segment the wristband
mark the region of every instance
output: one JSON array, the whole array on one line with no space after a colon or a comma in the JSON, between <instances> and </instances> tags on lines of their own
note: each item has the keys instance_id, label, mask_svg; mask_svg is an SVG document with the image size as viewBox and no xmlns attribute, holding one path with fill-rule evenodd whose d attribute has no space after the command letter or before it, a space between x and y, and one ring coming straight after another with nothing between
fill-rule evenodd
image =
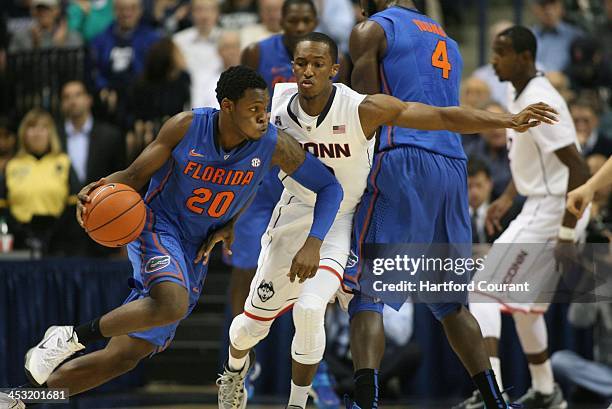
<instances>
[{"instance_id":1,"label":"wristband","mask_svg":"<svg viewBox=\"0 0 612 409\"><path fill-rule=\"evenodd\" d=\"M558 233L558 238L562 240L575 241L576 237L576 233L574 228L564 227L566 226L561 226Z\"/></svg>"}]
</instances>

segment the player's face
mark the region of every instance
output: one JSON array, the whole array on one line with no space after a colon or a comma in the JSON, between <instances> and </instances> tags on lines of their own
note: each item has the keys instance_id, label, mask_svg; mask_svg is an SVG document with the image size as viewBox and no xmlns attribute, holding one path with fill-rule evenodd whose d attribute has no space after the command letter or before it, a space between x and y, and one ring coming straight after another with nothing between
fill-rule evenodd
<instances>
[{"instance_id":1,"label":"player's face","mask_svg":"<svg viewBox=\"0 0 612 409\"><path fill-rule=\"evenodd\" d=\"M314 10L307 4L294 4L289 6L286 13L282 18L281 25L284 31L284 35L291 40L296 40L297 38L310 33L315 29L318 23Z\"/></svg>"},{"instance_id":2,"label":"player's face","mask_svg":"<svg viewBox=\"0 0 612 409\"><path fill-rule=\"evenodd\" d=\"M242 137L249 140L258 140L264 135L267 130L269 118L267 109L269 98L267 89L247 89L243 97L234 102L224 98L221 105L222 110L229 114L233 123Z\"/></svg>"},{"instance_id":3,"label":"player's face","mask_svg":"<svg viewBox=\"0 0 612 409\"><path fill-rule=\"evenodd\" d=\"M322 94L327 88L331 86L331 79L338 73L339 65L333 62L329 48L327 44L321 42L305 41L301 41L297 46L294 55L293 70L298 86L299 94L306 98L314 98Z\"/></svg>"},{"instance_id":4,"label":"player's face","mask_svg":"<svg viewBox=\"0 0 612 409\"><path fill-rule=\"evenodd\" d=\"M493 44L493 53L491 63L496 74L499 77L500 81L512 81L517 71L518 66L520 63L518 54L514 51L511 40L510 38L503 36L497 36Z\"/></svg>"}]
</instances>

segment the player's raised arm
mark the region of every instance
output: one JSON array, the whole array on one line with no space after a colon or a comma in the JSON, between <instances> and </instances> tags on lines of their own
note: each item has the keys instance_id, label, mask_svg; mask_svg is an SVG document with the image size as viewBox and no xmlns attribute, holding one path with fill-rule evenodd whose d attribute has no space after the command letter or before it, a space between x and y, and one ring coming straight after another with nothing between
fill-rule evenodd
<instances>
[{"instance_id":1,"label":"player's raised arm","mask_svg":"<svg viewBox=\"0 0 612 409\"><path fill-rule=\"evenodd\" d=\"M184 136L192 122L193 114L190 112L183 112L174 116L165 122L160 131L156 139L151 142L135 160L125 169L114 173L98 181L85 186L78 194L79 201L77 205L77 220L82 226L82 216L85 210L84 204L90 200L88 194L99 185L112 182L126 184L138 191L149 181L152 176L170 157L174 148Z\"/></svg>"},{"instance_id":2,"label":"player's raised arm","mask_svg":"<svg viewBox=\"0 0 612 409\"><path fill-rule=\"evenodd\" d=\"M319 264L319 252L322 242L333 223L343 198L343 189L335 177L322 163L309 153L305 152L297 142L290 136L279 130L277 142L271 165L277 165L287 174L303 186L317 194L312 225L308 238L303 246L294 257L289 275L292 281L298 276L301 282L315 275Z\"/></svg>"},{"instance_id":3,"label":"player's raised arm","mask_svg":"<svg viewBox=\"0 0 612 409\"><path fill-rule=\"evenodd\" d=\"M511 128L519 132L523 132L542 123L555 124L557 112L551 107L544 103L532 104L517 114L499 113L493 113L481 110L459 107L436 107L414 102L405 102L387 95L378 94L367 96L361 104L359 109L364 135L371 135L379 126L384 125L425 130L447 130L460 133L475 133L487 130L501 128Z\"/></svg>"},{"instance_id":4,"label":"player's raised arm","mask_svg":"<svg viewBox=\"0 0 612 409\"><path fill-rule=\"evenodd\" d=\"M371 20L367 20L356 25L352 30L350 38L349 49L353 64L353 69L351 77L351 87L358 92L371 95L379 93L381 89L381 83L379 67L379 57L386 47L386 40L384 31L380 25Z\"/></svg>"}]
</instances>

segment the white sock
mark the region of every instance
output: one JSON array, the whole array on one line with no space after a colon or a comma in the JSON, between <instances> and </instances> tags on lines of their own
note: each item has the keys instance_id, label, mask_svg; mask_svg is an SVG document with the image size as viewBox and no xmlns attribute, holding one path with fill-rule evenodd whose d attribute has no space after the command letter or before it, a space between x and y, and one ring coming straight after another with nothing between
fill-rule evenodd
<instances>
[{"instance_id":1,"label":"white sock","mask_svg":"<svg viewBox=\"0 0 612 409\"><path fill-rule=\"evenodd\" d=\"M301 408L305 408L308 398L308 392L312 385L304 386L300 386L296 385L292 380L291 382L291 391L289 399L288 406L294 405Z\"/></svg>"},{"instance_id":2,"label":"white sock","mask_svg":"<svg viewBox=\"0 0 612 409\"><path fill-rule=\"evenodd\" d=\"M553 393L554 387L554 381L551 362L548 358L544 363L535 365L536 364L529 364L529 368L532 380L532 386L534 390L538 391L543 394L548 395Z\"/></svg>"},{"instance_id":3,"label":"white sock","mask_svg":"<svg viewBox=\"0 0 612 409\"><path fill-rule=\"evenodd\" d=\"M501 392L502 390L503 392L503 385L502 378L501 365L500 358L498 357L490 357L490 361L492 369L495 375L498 386Z\"/></svg>"},{"instance_id":4,"label":"white sock","mask_svg":"<svg viewBox=\"0 0 612 409\"><path fill-rule=\"evenodd\" d=\"M248 354L241 358L236 358L232 356L231 351L231 347L229 350L228 366L229 368L232 372L237 372L241 370L244 366L246 362L248 355Z\"/></svg>"}]
</instances>

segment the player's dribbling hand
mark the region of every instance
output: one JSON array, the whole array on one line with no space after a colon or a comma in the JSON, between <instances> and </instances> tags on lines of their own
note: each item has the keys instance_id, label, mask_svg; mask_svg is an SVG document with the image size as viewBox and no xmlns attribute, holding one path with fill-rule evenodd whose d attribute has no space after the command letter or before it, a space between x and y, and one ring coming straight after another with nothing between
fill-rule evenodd
<instances>
[{"instance_id":1,"label":"player's dribbling hand","mask_svg":"<svg viewBox=\"0 0 612 409\"><path fill-rule=\"evenodd\" d=\"M300 250L296 254L293 259L290 271L287 275L290 279L291 283L295 281L296 277L299 278L299 283L302 283L308 279L315 276L319 266L320 258L320 248L322 244L321 240L315 237L309 236Z\"/></svg>"},{"instance_id":2,"label":"player's dribbling hand","mask_svg":"<svg viewBox=\"0 0 612 409\"><path fill-rule=\"evenodd\" d=\"M86 211L85 204L91 201L89 195L94 189L107 183L105 178L102 178L97 181L91 183L82 188L77 195L78 199L76 210L76 217L78 222L81 227L84 227L84 217L86 217Z\"/></svg>"},{"instance_id":3,"label":"player's dribbling hand","mask_svg":"<svg viewBox=\"0 0 612 409\"><path fill-rule=\"evenodd\" d=\"M513 116L512 124L511 128L518 132L524 132L533 127L540 125L541 123L554 124L558 121L557 116L558 112L553 108L545 103L542 102L530 105L517 114Z\"/></svg>"},{"instance_id":4,"label":"player's dribbling hand","mask_svg":"<svg viewBox=\"0 0 612 409\"><path fill-rule=\"evenodd\" d=\"M233 221L226 224L222 227L211 234L200 248L193 263L198 264L201 260L203 264L208 264L210 253L214 247L218 242L224 242L228 254L232 255L231 247L234 240L234 223Z\"/></svg>"},{"instance_id":5,"label":"player's dribbling hand","mask_svg":"<svg viewBox=\"0 0 612 409\"><path fill-rule=\"evenodd\" d=\"M504 195L502 195L490 205L487 211L485 222L486 229L488 234L491 235L495 234L497 232L502 230L501 220L511 207L514 201Z\"/></svg>"},{"instance_id":6,"label":"player's dribbling hand","mask_svg":"<svg viewBox=\"0 0 612 409\"><path fill-rule=\"evenodd\" d=\"M582 215L590 202L592 202L594 195L594 190L587 184L585 184L571 191L567 195L567 202L566 207L568 211L578 218L582 217Z\"/></svg>"}]
</instances>

